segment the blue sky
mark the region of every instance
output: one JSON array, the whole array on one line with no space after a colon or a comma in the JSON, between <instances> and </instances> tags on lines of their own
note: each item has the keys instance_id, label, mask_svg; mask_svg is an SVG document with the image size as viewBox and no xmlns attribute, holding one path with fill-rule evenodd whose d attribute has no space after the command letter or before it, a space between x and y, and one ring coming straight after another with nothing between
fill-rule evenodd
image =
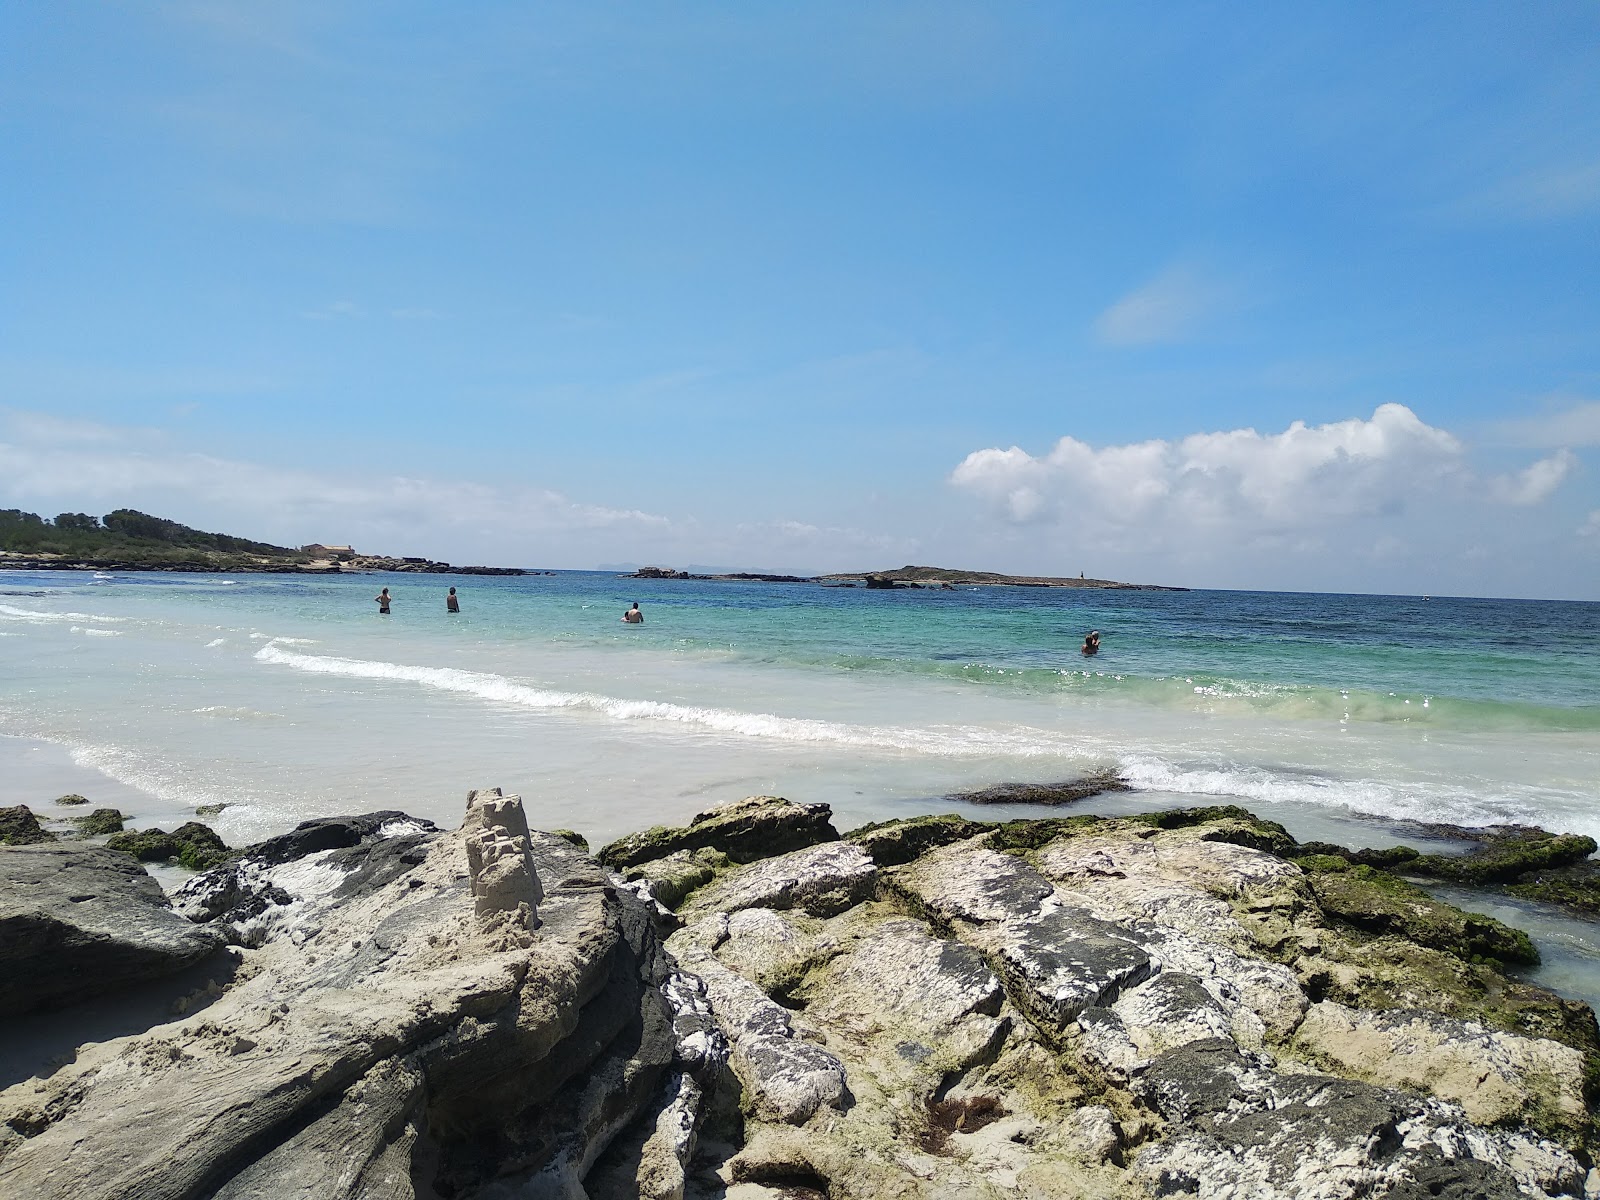
<instances>
[{"instance_id":1,"label":"blue sky","mask_svg":"<svg viewBox=\"0 0 1600 1200\"><path fill-rule=\"evenodd\" d=\"M0 17L0 506L101 511L126 504L234 533L483 562L572 567L624 561L809 571L921 563L1215 586L1600 597L1600 9L1581 3L1297 6L954 4L429 5L289 4L5 5Z\"/></svg>"}]
</instances>

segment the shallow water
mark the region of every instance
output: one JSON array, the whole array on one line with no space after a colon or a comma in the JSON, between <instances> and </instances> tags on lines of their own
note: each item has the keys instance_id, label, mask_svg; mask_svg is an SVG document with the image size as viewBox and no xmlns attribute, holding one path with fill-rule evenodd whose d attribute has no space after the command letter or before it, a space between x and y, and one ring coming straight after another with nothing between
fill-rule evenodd
<instances>
[{"instance_id":1,"label":"shallow water","mask_svg":"<svg viewBox=\"0 0 1600 1200\"><path fill-rule=\"evenodd\" d=\"M877 591L808 585L626 580L594 572L520 577L179 575L0 572L0 733L47 741L128 789L115 802L143 825L186 819L198 804L228 803L214 824L231 844L259 839L310 816L395 806L453 826L468 788L495 784L523 794L535 825L576 828L597 844L651 823L680 823L707 806L758 792L832 804L837 826L958 807L945 796L1002 782L1052 782L1111 767L1141 790L1079 807L1113 812L1193 803L1241 803L1307 837L1365 846L1399 841L1393 822L1528 823L1600 836L1600 604L1219 592L1172 593L1013 588ZM0 782L7 803L40 803L76 786L15 772ZM1087 660L1077 650L1089 628L1102 631L1102 653ZM385 583L394 595L393 616L380 618L372 599ZM967 809L983 816L1040 816L1038 808ZM464 612L446 616L445 588L458 586ZM618 620L634 599L647 615L642 627Z\"/></svg>"}]
</instances>

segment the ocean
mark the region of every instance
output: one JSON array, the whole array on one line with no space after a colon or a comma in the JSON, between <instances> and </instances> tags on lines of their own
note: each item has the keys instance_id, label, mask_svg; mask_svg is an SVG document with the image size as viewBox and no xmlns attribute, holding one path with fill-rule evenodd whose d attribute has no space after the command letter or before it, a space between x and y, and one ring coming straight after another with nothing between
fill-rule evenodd
<instances>
[{"instance_id":1,"label":"ocean","mask_svg":"<svg viewBox=\"0 0 1600 1200\"><path fill-rule=\"evenodd\" d=\"M650 824L675 824L712 805L760 793L831 804L837 828L939 810L993 819L1061 812L1022 805L974 807L950 796L998 784L1059 782L1109 768L1136 789L1086 800L1067 811L1127 812L1179 805L1239 803L1307 838L1358 845L1422 844L1406 820L1458 824L1526 823L1600 837L1600 606L1592 603L1210 591L1170 592L984 587L882 591L803 584L630 579L589 571L506 577L131 574L0 571L0 801L54 814L53 797L70 789L130 814L132 827L181 824L201 805L227 805L208 821L235 846L280 832L306 817L396 808L454 827L470 788L496 785L522 795L534 826L579 830L595 845ZM1532 931L1546 959L1533 979L1600 1004L1600 949L1593 925L1514 900L1473 902ZM1087 660L1078 649L1089 629L1101 631L1102 652ZM387 584L393 614L379 617L373 597ZM640 626L619 620L633 600L646 615ZM463 611L445 613L446 587L454 584Z\"/></svg>"},{"instance_id":2,"label":"ocean","mask_svg":"<svg viewBox=\"0 0 1600 1200\"><path fill-rule=\"evenodd\" d=\"M631 579L584 571L514 577L114 574L0 571L0 733L42 740L145 795L149 814L166 820L206 803L229 805L214 823L229 842L248 841L329 812L394 806L453 825L468 788L495 784L521 793L541 826L575 828L598 843L647 824L680 822L706 806L758 792L832 804L840 826L953 806L943 797L996 783L1053 782L1108 768L1122 773L1138 791L1101 805L1240 802L1300 830L1355 842L1384 841L1393 818L1475 825L1516 822L1600 836L1600 606L1592 603L1207 591L1174 592L984 587L883 591L801 584ZM1102 653L1088 660L1078 650L1090 628L1102 632ZM372 597L387 584L394 613L381 618ZM647 621L625 625L619 615L637 599ZM453 583L464 611L447 616L443 597Z\"/></svg>"}]
</instances>

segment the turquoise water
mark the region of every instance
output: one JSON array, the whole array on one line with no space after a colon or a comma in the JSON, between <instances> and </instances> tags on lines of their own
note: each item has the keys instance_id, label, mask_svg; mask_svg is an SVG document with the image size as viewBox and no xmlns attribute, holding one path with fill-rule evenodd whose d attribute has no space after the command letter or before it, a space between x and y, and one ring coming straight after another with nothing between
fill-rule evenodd
<instances>
[{"instance_id":1,"label":"turquoise water","mask_svg":"<svg viewBox=\"0 0 1600 1200\"><path fill-rule=\"evenodd\" d=\"M1361 841L1374 820L1527 821L1600 835L1600 606L1582 603L1221 592L1169 593L1016 588L874 591L806 585L626 580L594 572L502 578L422 576L207 576L0 572L0 732L42 738L149 795L151 816L224 801L223 836L253 837L314 813L393 805L452 822L467 787L498 783L530 797L546 826L568 825L600 839L759 790L833 803L842 824L929 809L948 793L1000 782L1056 780L1106 766L1121 770L1155 802L1237 800L1323 835L1330 824ZM395 595L393 616L380 618L371 597L386 583ZM1102 653L1087 660L1077 650L1089 628L1102 631ZM445 616L445 587L460 588L464 612ZM634 599L648 618L636 628L618 620Z\"/></svg>"}]
</instances>

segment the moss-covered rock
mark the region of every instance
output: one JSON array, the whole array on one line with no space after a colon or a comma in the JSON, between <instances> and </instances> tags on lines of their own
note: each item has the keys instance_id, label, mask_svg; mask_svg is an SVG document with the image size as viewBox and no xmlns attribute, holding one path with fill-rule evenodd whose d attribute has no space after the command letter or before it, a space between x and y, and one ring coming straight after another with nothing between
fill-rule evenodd
<instances>
[{"instance_id":1,"label":"moss-covered rock","mask_svg":"<svg viewBox=\"0 0 1600 1200\"><path fill-rule=\"evenodd\" d=\"M62 806L77 806L86 805L90 802L86 797L76 794L66 794L59 797L55 800L55 804Z\"/></svg>"},{"instance_id":2,"label":"moss-covered rock","mask_svg":"<svg viewBox=\"0 0 1600 1200\"><path fill-rule=\"evenodd\" d=\"M596 856L605 865L618 869L667 857L681 850L714 849L726 854L733 862L744 863L796 850L824 841L839 840L831 821L831 808L825 804L800 804L779 797L757 796L697 814L686 828L658 826L619 839L602 848Z\"/></svg>"},{"instance_id":3,"label":"moss-covered rock","mask_svg":"<svg viewBox=\"0 0 1600 1200\"><path fill-rule=\"evenodd\" d=\"M1522 898L1563 907L1585 916L1600 916L1600 864L1591 859L1567 867L1532 872L1507 887L1507 891Z\"/></svg>"},{"instance_id":4,"label":"moss-covered rock","mask_svg":"<svg viewBox=\"0 0 1600 1200\"><path fill-rule=\"evenodd\" d=\"M23 845L54 841L55 835L41 827L36 817L25 804L0 809L0 845Z\"/></svg>"},{"instance_id":5,"label":"moss-covered rock","mask_svg":"<svg viewBox=\"0 0 1600 1200\"><path fill-rule=\"evenodd\" d=\"M645 880L652 897L669 910L677 910L690 894L713 880L720 870L730 865L730 860L720 852L706 847L691 851L680 851L663 858L623 869L624 878L630 882Z\"/></svg>"},{"instance_id":6,"label":"moss-covered rock","mask_svg":"<svg viewBox=\"0 0 1600 1200\"><path fill-rule=\"evenodd\" d=\"M1349 863L1389 869L1408 863L1420 857L1420 852L1409 846L1399 846L1384 848L1351 849L1334 844L1316 841L1300 843L1296 855L1296 859L1307 856L1334 858Z\"/></svg>"},{"instance_id":7,"label":"moss-covered rock","mask_svg":"<svg viewBox=\"0 0 1600 1200\"><path fill-rule=\"evenodd\" d=\"M900 865L911 861L931 849L995 830L995 824L970 821L957 814L942 814L869 824L845 833L845 839L860 845L880 867Z\"/></svg>"},{"instance_id":8,"label":"moss-covered rock","mask_svg":"<svg viewBox=\"0 0 1600 1200\"><path fill-rule=\"evenodd\" d=\"M1106 829L1109 819L1094 815L1082 815L1064 818L1021 819L1002 823L991 835L989 844L997 850L1023 854L1041 848L1056 840L1088 835Z\"/></svg>"},{"instance_id":9,"label":"moss-covered rock","mask_svg":"<svg viewBox=\"0 0 1600 1200\"><path fill-rule=\"evenodd\" d=\"M85 816L72 818L72 822L82 837L91 837L118 833L123 830L125 817L120 811L114 808L102 808L94 810Z\"/></svg>"},{"instance_id":10,"label":"moss-covered rock","mask_svg":"<svg viewBox=\"0 0 1600 1200\"><path fill-rule=\"evenodd\" d=\"M1407 872L1468 884L1508 883L1534 871L1565 867L1583 861L1595 853L1597 845L1594 839L1580 835L1551 835L1541 829L1519 829L1487 838L1481 847L1465 855L1422 855L1406 864Z\"/></svg>"},{"instance_id":11,"label":"moss-covered rock","mask_svg":"<svg viewBox=\"0 0 1600 1200\"><path fill-rule=\"evenodd\" d=\"M1296 860L1306 871L1314 896L1326 916L1370 935L1398 934L1422 946L1446 952L1469 961L1484 959L1506 964L1536 964L1540 959L1529 936L1492 918L1466 911L1432 898L1421 889L1379 869L1335 859L1339 866L1331 870L1307 866L1323 861L1318 855Z\"/></svg>"},{"instance_id":12,"label":"moss-covered rock","mask_svg":"<svg viewBox=\"0 0 1600 1200\"><path fill-rule=\"evenodd\" d=\"M559 829L550 831L552 835L565 841L588 853L590 848L587 839L581 834L571 829Z\"/></svg>"},{"instance_id":13,"label":"moss-covered rock","mask_svg":"<svg viewBox=\"0 0 1600 1200\"><path fill-rule=\"evenodd\" d=\"M106 844L107 848L127 853L142 862L167 861L176 857L178 853L178 847L171 834L159 828L121 832L110 837Z\"/></svg>"},{"instance_id":14,"label":"moss-covered rock","mask_svg":"<svg viewBox=\"0 0 1600 1200\"><path fill-rule=\"evenodd\" d=\"M214 817L221 814L230 805L224 802L197 806L195 811L197 816L204 817Z\"/></svg>"},{"instance_id":15,"label":"moss-covered rock","mask_svg":"<svg viewBox=\"0 0 1600 1200\"><path fill-rule=\"evenodd\" d=\"M178 858L180 865L196 871L207 870L227 860L230 855L230 850L220 837L209 826L196 822L187 822L172 833L172 837L179 847Z\"/></svg>"},{"instance_id":16,"label":"moss-covered rock","mask_svg":"<svg viewBox=\"0 0 1600 1200\"><path fill-rule=\"evenodd\" d=\"M196 822L189 822L170 833L158 828L116 833L106 842L107 848L128 853L141 861L177 861L180 865L199 871L218 865L230 856L229 849L219 836L207 826Z\"/></svg>"},{"instance_id":17,"label":"moss-covered rock","mask_svg":"<svg viewBox=\"0 0 1600 1200\"><path fill-rule=\"evenodd\" d=\"M1242 807L1228 805L1174 809L1139 815L1128 819L1164 830L1204 826L1206 840L1229 842L1283 857L1291 856L1297 849L1296 841L1281 824L1260 819Z\"/></svg>"}]
</instances>

